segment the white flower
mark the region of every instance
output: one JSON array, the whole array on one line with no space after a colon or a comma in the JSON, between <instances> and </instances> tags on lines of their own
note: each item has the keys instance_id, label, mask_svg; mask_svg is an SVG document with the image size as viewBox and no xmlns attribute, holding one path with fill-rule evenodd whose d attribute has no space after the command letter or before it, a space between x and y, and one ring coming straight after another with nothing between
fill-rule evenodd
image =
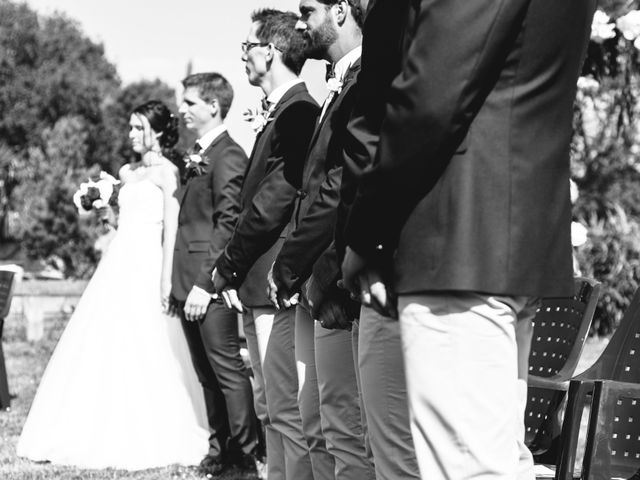
<instances>
[{"instance_id":1,"label":"white flower","mask_svg":"<svg viewBox=\"0 0 640 480\"><path fill-rule=\"evenodd\" d=\"M101 171L99 175L99 182L104 181L109 183L113 185L117 185L121 182L115 178L111 175L103 171Z\"/></svg>"},{"instance_id":2,"label":"white flower","mask_svg":"<svg viewBox=\"0 0 640 480\"><path fill-rule=\"evenodd\" d=\"M573 247L579 247L583 245L587 242L588 233L586 228L580 223L575 221L571 223L571 242Z\"/></svg>"},{"instance_id":3,"label":"white flower","mask_svg":"<svg viewBox=\"0 0 640 480\"><path fill-rule=\"evenodd\" d=\"M598 81L591 76L581 76L578 78L577 85L578 89L586 93L595 93L598 89L600 85Z\"/></svg>"},{"instance_id":4,"label":"white flower","mask_svg":"<svg viewBox=\"0 0 640 480\"><path fill-rule=\"evenodd\" d=\"M255 110L251 109L247 109L244 113L244 120L250 123L250 125L256 134L260 133L271 120L270 115L271 112L267 110L263 111Z\"/></svg>"},{"instance_id":5,"label":"white flower","mask_svg":"<svg viewBox=\"0 0 640 480\"><path fill-rule=\"evenodd\" d=\"M341 91L343 86L343 82L334 77L332 77L327 80L327 86L330 92L333 92L339 94Z\"/></svg>"},{"instance_id":6,"label":"white flower","mask_svg":"<svg viewBox=\"0 0 640 480\"><path fill-rule=\"evenodd\" d=\"M621 17L616 20L616 25L626 39L631 41L637 39L640 34L640 11L634 10Z\"/></svg>"},{"instance_id":7,"label":"white flower","mask_svg":"<svg viewBox=\"0 0 640 480\"><path fill-rule=\"evenodd\" d=\"M114 183L112 183L107 179L101 179L95 183L95 187L99 189L100 195L100 199L104 204L103 206L107 204L113 192L114 187ZM96 207L95 204L96 203L94 200L94 208L100 208L102 207Z\"/></svg>"},{"instance_id":8,"label":"white flower","mask_svg":"<svg viewBox=\"0 0 640 480\"><path fill-rule=\"evenodd\" d=\"M615 37L614 24L610 22L610 17L606 13L601 10L597 10L594 15L591 28L591 39L597 43L601 43L605 40L610 39Z\"/></svg>"},{"instance_id":9,"label":"white flower","mask_svg":"<svg viewBox=\"0 0 640 480\"><path fill-rule=\"evenodd\" d=\"M198 164L202 163L203 160L200 154L191 154L187 156L186 156L184 160L187 165L191 165Z\"/></svg>"}]
</instances>

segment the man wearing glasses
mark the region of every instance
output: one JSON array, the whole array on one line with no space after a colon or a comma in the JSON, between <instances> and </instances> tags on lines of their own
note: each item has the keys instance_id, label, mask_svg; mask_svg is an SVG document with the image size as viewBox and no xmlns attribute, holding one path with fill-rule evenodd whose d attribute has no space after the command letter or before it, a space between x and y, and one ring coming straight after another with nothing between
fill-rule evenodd
<instances>
[{"instance_id":1,"label":"man wearing glasses","mask_svg":"<svg viewBox=\"0 0 640 480\"><path fill-rule=\"evenodd\" d=\"M295 310L275 309L267 297L267 273L288 232L307 147L314 129L319 108L298 76L305 61L303 35L295 29L297 15L264 8L254 12L247 40L242 43L242 57L249 83L264 91L263 110L255 114L252 119L257 135L241 195L242 212L234 233L218 261L212 274L215 290L221 294L227 306L243 313L244 328L253 368L256 411L265 427L269 479L307 480L333 478L316 469L331 461L323 441L316 409L315 422L317 428L313 439L305 438L297 394L315 375L309 362L297 366L294 349L295 337Z\"/></svg>"}]
</instances>

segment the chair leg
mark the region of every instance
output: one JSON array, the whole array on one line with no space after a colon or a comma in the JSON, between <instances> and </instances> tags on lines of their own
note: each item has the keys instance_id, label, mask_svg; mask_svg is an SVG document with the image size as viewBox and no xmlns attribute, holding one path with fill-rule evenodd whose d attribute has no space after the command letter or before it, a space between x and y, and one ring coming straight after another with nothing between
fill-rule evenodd
<instances>
[{"instance_id":1,"label":"chair leg","mask_svg":"<svg viewBox=\"0 0 640 480\"><path fill-rule=\"evenodd\" d=\"M593 392L593 382L571 381L569 389L568 398L561 436L562 447L556 467L556 471L555 480L573 480L574 466L576 455L581 420L586 396Z\"/></svg>"},{"instance_id":2,"label":"chair leg","mask_svg":"<svg viewBox=\"0 0 640 480\"><path fill-rule=\"evenodd\" d=\"M10 410L10 397L8 385L7 374L6 370L5 363L4 353L2 345L2 332L4 321L4 319L0 319L0 409L5 410Z\"/></svg>"}]
</instances>

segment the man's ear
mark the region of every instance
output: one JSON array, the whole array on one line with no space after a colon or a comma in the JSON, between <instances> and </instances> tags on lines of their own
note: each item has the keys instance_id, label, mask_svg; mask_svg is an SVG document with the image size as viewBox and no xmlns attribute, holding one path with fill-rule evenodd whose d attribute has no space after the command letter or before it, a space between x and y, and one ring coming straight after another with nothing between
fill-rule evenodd
<instances>
[{"instance_id":1,"label":"man's ear","mask_svg":"<svg viewBox=\"0 0 640 480\"><path fill-rule=\"evenodd\" d=\"M347 0L339 0L334 6L336 14L336 20L339 25L342 25L346 20L349 14L350 6Z\"/></svg>"},{"instance_id":2,"label":"man's ear","mask_svg":"<svg viewBox=\"0 0 640 480\"><path fill-rule=\"evenodd\" d=\"M219 101L216 99L214 99L210 102L209 106L211 113L211 117L216 117L220 110Z\"/></svg>"}]
</instances>

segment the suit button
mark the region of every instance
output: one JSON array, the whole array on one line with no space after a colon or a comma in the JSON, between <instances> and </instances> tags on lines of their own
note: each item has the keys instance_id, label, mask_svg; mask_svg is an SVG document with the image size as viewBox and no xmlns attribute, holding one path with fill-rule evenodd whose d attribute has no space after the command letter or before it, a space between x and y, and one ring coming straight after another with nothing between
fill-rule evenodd
<instances>
[{"instance_id":1,"label":"suit button","mask_svg":"<svg viewBox=\"0 0 640 480\"><path fill-rule=\"evenodd\" d=\"M298 190L296 193L297 197L301 198L305 198L307 196L307 192L306 192L302 190Z\"/></svg>"}]
</instances>

